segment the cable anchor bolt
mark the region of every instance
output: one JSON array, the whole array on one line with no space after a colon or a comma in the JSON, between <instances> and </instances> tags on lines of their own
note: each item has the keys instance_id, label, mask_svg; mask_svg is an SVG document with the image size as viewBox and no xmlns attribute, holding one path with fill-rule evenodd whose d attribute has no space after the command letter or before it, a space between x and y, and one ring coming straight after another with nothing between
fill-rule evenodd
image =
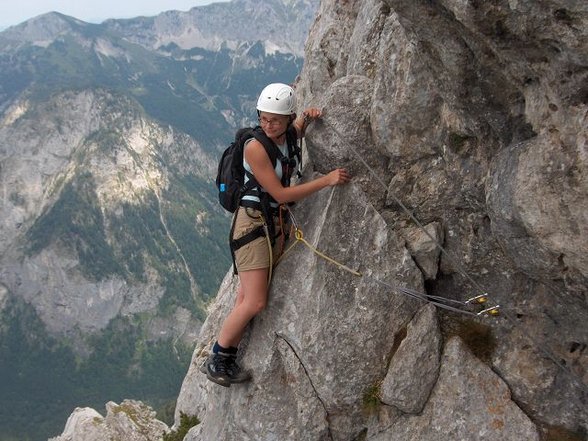
<instances>
[{"instance_id":1,"label":"cable anchor bolt","mask_svg":"<svg viewBox=\"0 0 588 441\"><path fill-rule=\"evenodd\" d=\"M479 295L469 299L464 303L469 304L475 302L479 304L484 304L488 301L488 297L487 293L486 293Z\"/></svg>"},{"instance_id":2,"label":"cable anchor bolt","mask_svg":"<svg viewBox=\"0 0 588 441\"><path fill-rule=\"evenodd\" d=\"M476 314L479 316L485 314L487 314L493 316L498 316L500 313L500 305L496 305L489 308L487 308Z\"/></svg>"}]
</instances>

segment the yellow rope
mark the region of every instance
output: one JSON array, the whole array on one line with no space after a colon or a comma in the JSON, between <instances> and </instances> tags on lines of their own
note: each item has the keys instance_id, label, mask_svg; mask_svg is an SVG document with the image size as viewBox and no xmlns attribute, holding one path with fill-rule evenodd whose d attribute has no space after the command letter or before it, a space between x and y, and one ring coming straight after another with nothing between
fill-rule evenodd
<instances>
[{"instance_id":1,"label":"yellow rope","mask_svg":"<svg viewBox=\"0 0 588 441\"><path fill-rule=\"evenodd\" d=\"M359 277L362 277L362 274L333 259L320 251L313 246L304 238L303 233L299 228L296 228L294 233L295 235L296 241L289 246L286 250L279 258L276 263L276 266L285 256L298 242L302 242L304 244L317 255L343 269Z\"/></svg>"},{"instance_id":2,"label":"yellow rope","mask_svg":"<svg viewBox=\"0 0 588 441\"><path fill-rule=\"evenodd\" d=\"M267 284L268 290L271 283L273 272L273 250L271 245L271 241L269 237L269 233L267 230L267 226L266 228L266 236L268 245L269 257L268 279Z\"/></svg>"},{"instance_id":3,"label":"yellow rope","mask_svg":"<svg viewBox=\"0 0 588 441\"><path fill-rule=\"evenodd\" d=\"M418 292L389 285L376 279L370 278L376 282L387 286L403 294L425 301L432 303L437 306L454 311L474 316L486 315L496 316L500 313L498 305L485 309L477 313L463 310L443 304L428 296ZM276 267L281 261L294 247L299 241L304 244L317 255L339 267L359 277L363 277L363 274L350 268L328 256L317 249L313 246L304 238L303 233L299 228L295 227L294 232L296 240L280 255L275 264ZM470 299L466 302L457 302L464 305L471 303L485 304L487 300L487 295L481 295Z\"/></svg>"}]
</instances>

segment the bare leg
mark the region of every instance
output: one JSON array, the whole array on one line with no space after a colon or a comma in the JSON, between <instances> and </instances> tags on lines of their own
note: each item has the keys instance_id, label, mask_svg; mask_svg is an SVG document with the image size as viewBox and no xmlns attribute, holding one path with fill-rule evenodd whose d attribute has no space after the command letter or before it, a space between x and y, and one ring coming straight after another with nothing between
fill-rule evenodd
<instances>
[{"instance_id":1,"label":"bare leg","mask_svg":"<svg viewBox=\"0 0 588 441\"><path fill-rule=\"evenodd\" d=\"M239 283L239 284L235 301L234 308L242 303L244 296L243 291L243 287L241 283Z\"/></svg>"},{"instance_id":2,"label":"bare leg","mask_svg":"<svg viewBox=\"0 0 588 441\"><path fill-rule=\"evenodd\" d=\"M244 293L243 286L240 282L239 285L235 301L233 308L234 309L242 303L244 299ZM239 341L241 341L242 337L243 333L244 335L245 328L244 328L239 337Z\"/></svg>"},{"instance_id":3,"label":"bare leg","mask_svg":"<svg viewBox=\"0 0 588 441\"><path fill-rule=\"evenodd\" d=\"M237 300L232 310L225 320L218 337L218 344L225 348L232 347L237 347L247 325L251 319L264 309L267 303L268 291L267 281L268 273L268 268L239 272L240 282L240 293L238 293ZM238 298L242 294L242 299Z\"/></svg>"}]
</instances>

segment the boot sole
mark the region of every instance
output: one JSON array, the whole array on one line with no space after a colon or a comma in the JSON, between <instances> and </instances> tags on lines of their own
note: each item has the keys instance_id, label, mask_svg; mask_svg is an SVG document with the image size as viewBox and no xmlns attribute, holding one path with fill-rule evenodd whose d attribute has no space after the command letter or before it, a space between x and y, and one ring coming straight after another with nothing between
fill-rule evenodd
<instances>
[{"instance_id":1,"label":"boot sole","mask_svg":"<svg viewBox=\"0 0 588 441\"><path fill-rule=\"evenodd\" d=\"M231 382L230 381L228 382L225 380L221 378L216 378L207 373L206 375L209 381L214 382L214 383L227 388L231 386Z\"/></svg>"},{"instance_id":2,"label":"boot sole","mask_svg":"<svg viewBox=\"0 0 588 441\"><path fill-rule=\"evenodd\" d=\"M232 379L230 380L231 384L239 384L248 382L252 380L252 378L253 377L249 376L248 377L240 379L241 380L234 380Z\"/></svg>"}]
</instances>

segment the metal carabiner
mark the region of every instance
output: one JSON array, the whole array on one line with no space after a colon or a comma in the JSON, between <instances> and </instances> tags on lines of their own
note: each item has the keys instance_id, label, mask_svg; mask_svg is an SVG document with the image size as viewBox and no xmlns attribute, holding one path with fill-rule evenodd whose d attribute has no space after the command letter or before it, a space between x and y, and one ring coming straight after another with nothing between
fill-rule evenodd
<instances>
[{"instance_id":1,"label":"metal carabiner","mask_svg":"<svg viewBox=\"0 0 588 441\"><path fill-rule=\"evenodd\" d=\"M288 206L287 205L285 206L289 214L290 221L292 222L292 226L293 226L295 230L299 230L298 223L295 218L292 212Z\"/></svg>"}]
</instances>

